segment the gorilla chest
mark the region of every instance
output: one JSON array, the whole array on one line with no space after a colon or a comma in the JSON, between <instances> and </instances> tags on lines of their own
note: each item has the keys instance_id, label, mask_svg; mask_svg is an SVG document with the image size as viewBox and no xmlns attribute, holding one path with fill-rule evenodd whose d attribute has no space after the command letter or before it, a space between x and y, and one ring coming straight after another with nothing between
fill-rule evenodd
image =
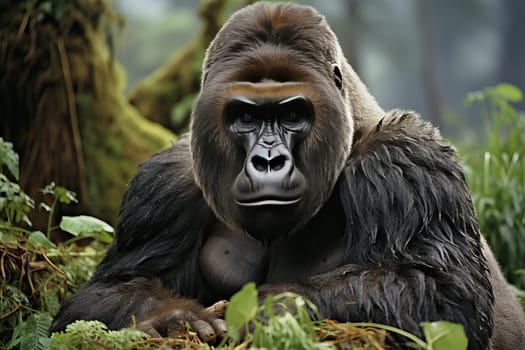
<instances>
[{"instance_id":1,"label":"gorilla chest","mask_svg":"<svg viewBox=\"0 0 525 350\"><path fill-rule=\"evenodd\" d=\"M311 276L329 271L343 264L343 245L339 235L332 233L318 232L314 235L306 233L297 235L287 239L278 240L267 247L258 241L232 231L220 226L208 239L202 247L199 257L199 267L204 278L213 291L221 297L228 298L246 283L253 282L257 284L301 281Z\"/></svg>"}]
</instances>

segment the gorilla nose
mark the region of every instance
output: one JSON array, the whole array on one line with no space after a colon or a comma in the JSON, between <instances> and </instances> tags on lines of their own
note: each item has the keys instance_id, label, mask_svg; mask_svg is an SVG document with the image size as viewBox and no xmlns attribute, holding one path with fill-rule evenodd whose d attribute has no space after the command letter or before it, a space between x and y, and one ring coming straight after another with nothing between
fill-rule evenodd
<instances>
[{"instance_id":1,"label":"gorilla nose","mask_svg":"<svg viewBox=\"0 0 525 350\"><path fill-rule=\"evenodd\" d=\"M286 206L295 205L301 198L306 186L306 182L303 175L295 167L293 157L285 145L281 143L275 147L269 148L258 145L250 152L246 159L245 167L245 171L241 172L237 178L234 187L234 191L237 204L243 207L251 207Z\"/></svg>"},{"instance_id":2,"label":"gorilla nose","mask_svg":"<svg viewBox=\"0 0 525 350\"><path fill-rule=\"evenodd\" d=\"M254 169L259 172L276 172L281 170L286 167L287 163L291 163L287 157L283 155L279 155L272 157L263 157L259 155L254 155L251 160Z\"/></svg>"}]
</instances>

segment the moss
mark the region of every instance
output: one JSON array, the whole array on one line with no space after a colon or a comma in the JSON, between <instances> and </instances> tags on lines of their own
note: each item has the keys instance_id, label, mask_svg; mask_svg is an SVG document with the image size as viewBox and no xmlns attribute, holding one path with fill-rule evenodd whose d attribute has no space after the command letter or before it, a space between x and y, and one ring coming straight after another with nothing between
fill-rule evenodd
<instances>
[{"instance_id":1,"label":"moss","mask_svg":"<svg viewBox=\"0 0 525 350\"><path fill-rule=\"evenodd\" d=\"M114 223L125 186L134 173L138 163L168 145L176 136L160 126L145 119L127 101L122 89L123 73L111 54L111 32L120 20L105 0L85 0L63 1L56 0L37 2L29 1L0 3L0 113L3 117L0 131L5 138L13 142L21 157L22 184L33 197L49 182L54 181L77 192L80 202L78 208L68 209L67 213L87 211Z\"/></svg>"}]
</instances>

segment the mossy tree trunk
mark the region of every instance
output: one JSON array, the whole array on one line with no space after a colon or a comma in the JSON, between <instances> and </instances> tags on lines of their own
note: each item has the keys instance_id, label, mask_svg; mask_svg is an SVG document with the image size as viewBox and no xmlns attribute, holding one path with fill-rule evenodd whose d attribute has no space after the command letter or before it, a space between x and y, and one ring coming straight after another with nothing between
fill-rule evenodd
<instances>
[{"instance_id":1,"label":"mossy tree trunk","mask_svg":"<svg viewBox=\"0 0 525 350\"><path fill-rule=\"evenodd\" d=\"M37 198L38 190L53 181L78 193L79 205L72 208L61 208L61 213L88 212L111 222L115 222L121 197L127 183L134 173L138 163L169 144L176 137L164 128L143 118L127 101L122 91L120 68L112 58L109 32L119 20L105 0L41 1L0 0L0 135L14 144L21 158L21 185L31 195Z\"/></svg>"},{"instance_id":2,"label":"mossy tree trunk","mask_svg":"<svg viewBox=\"0 0 525 350\"><path fill-rule=\"evenodd\" d=\"M187 126L191 112L192 103L200 88L202 65L206 49L224 22L224 15L232 1L226 0L203 0L198 10L199 15L204 23L203 27L195 38L173 55L166 64L158 69L134 87L129 96L130 103L136 107L145 117L162 125L177 133L185 130ZM235 8L253 2L253 0L237 0L232 3Z\"/></svg>"}]
</instances>

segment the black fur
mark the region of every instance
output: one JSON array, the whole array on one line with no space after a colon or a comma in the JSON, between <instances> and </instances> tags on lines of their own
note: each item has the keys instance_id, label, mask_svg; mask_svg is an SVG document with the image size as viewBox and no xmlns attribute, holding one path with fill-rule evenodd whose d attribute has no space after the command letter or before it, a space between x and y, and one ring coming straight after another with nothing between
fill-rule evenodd
<instances>
[{"instance_id":1,"label":"black fur","mask_svg":"<svg viewBox=\"0 0 525 350\"><path fill-rule=\"evenodd\" d=\"M317 304L323 316L340 320L365 321L370 320L392 324L419 334L419 322L445 319L465 324L472 349L483 349L491 333L492 325L492 295L478 238L479 234L469 195L460 168L457 164L452 149L437 142L434 135L406 135L405 125L432 130L411 114L394 123L382 120L382 125L364 144L356 145L357 152L350 159L337 187L346 216L346 265L337 270L313 278L300 287L288 288L302 292ZM64 304L54 323L53 331L60 330L75 319L100 319L113 329L128 325L131 317L149 306L143 302L155 303L147 288L137 288L133 278L161 279L163 285L182 296L198 298L204 305L219 300L203 281L196 263L199 249L216 220L203 199L188 170L189 152L187 140L183 138L174 146L141 165L124 198L117 238L90 282ZM348 305L354 299L357 303Z\"/></svg>"},{"instance_id":2,"label":"black fur","mask_svg":"<svg viewBox=\"0 0 525 350\"><path fill-rule=\"evenodd\" d=\"M471 349L483 349L492 331L492 309L493 297L479 238L479 229L461 167L457 163L454 152L449 146L443 145L433 128L413 114L395 111L380 121L376 130L356 145L342 177L339 189L340 196L346 215L346 262L349 266L341 268L337 273L315 278L312 287L319 285L318 294L306 293L320 306L322 314L342 320L372 320L396 325L418 334L420 321L450 320L465 325ZM357 296L358 303L343 309L339 303L343 299L354 300ZM346 283L347 289L340 288Z\"/></svg>"}]
</instances>

